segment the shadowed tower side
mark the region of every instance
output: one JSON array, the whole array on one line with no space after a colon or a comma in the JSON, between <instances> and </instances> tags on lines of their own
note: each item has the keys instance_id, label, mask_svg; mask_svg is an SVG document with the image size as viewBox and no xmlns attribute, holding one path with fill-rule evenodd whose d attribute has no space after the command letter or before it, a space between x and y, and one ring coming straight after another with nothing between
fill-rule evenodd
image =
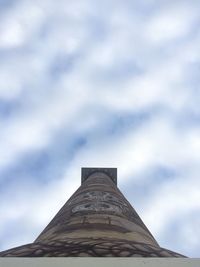
<instances>
[{"instance_id":1,"label":"shadowed tower side","mask_svg":"<svg viewBox=\"0 0 200 267\"><path fill-rule=\"evenodd\" d=\"M114 256L150 257L180 257L183 255L161 248L156 241L139 216L117 187L117 168L82 168L82 181L81 185L78 189L65 204L33 243L29 244L0 253L0 256L93 256Z\"/></svg>"}]
</instances>

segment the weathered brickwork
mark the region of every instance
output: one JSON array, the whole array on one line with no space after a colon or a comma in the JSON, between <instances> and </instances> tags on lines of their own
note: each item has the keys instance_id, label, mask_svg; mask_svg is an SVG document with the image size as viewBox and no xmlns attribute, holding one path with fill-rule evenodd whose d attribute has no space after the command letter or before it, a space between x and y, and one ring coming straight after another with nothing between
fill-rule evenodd
<instances>
[{"instance_id":1,"label":"weathered brickwork","mask_svg":"<svg viewBox=\"0 0 200 267\"><path fill-rule=\"evenodd\" d=\"M61 241L57 240L51 241L47 244L41 243L34 243L23 246L13 249L11 249L1 253L1 256L20 257L59 257L78 257L82 256L89 257L89 256L96 257L184 257L177 253L164 249L160 247L156 247L141 243L133 242L125 240L99 239L95 240L89 239L80 239L78 240L74 239L70 239L65 241Z\"/></svg>"},{"instance_id":2,"label":"weathered brickwork","mask_svg":"<svg viewBox=\"0 0 200 267\"><path fill-rule=\"evenodd\" d=\"M88 168L82 171L82 183L79 188L60 210L49 224L32 244L29 244L0 253L0 256L13 256L18 257L23 256L32 257L55 256L53 257L64 256L71 256L75 257L79 256L106 257L182 257L180 254L161 248L152 235L139 216L117 187L116 169L110 169L92 168L91 170Z\"/></svg>"}]
</instances>

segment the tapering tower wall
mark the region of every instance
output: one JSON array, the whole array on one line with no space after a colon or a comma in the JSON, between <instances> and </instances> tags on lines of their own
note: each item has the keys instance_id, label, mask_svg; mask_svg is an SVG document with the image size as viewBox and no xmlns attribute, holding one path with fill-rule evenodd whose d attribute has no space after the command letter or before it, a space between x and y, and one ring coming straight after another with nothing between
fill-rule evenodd
<instances>
[{"instance_id":1,"label":"tapering tower wall","mask_svg":"<svg viewBox=\"0 0 200 267\"><path fill-rule=\"evenodd\" d=\"M51 240L64 240L68 238L106 238L121 239L146 243L151 245L158 246L156 241L133 208L117 187L117 178L115 169L95 168L87 169L82 169L82 184L56 215L53 219L36 240L36 242L48 242Z\"/></svg>"},{"instance_id":2,"label":"tapering tower wall","mask_svg":"<svg viewBox=\"0 0 200 267\"><path fill-rule=\"evenodd\" d=\"M184 256L172 251L160 247L152 235L142 221L139 216L117 187L117 168L82 168L82 184L61 209L33 243L7 250L0 253L0 257L86 257L179 257L184 257Z\"/></svg>"}]
</instances>

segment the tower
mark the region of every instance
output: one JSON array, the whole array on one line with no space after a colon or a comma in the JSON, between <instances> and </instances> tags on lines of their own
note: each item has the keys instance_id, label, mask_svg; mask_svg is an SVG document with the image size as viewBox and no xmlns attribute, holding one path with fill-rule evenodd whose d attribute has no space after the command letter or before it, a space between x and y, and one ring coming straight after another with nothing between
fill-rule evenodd
<instances>
[{"instance_id":1,"label":"tower","mask_svg":"<svg viewBox=\"0 0 200 267\"><path fill-rule=\"evenodd\" d=\"M117 168L82 168L81 185L65 204L33 243L8 250L0 253L0 256L31 257L43 257L48 256L61 257L78 257L76 256L96 257L185 257L179 254L160 247L139 216L117 187Z\"/></svg>"}]
</instances>

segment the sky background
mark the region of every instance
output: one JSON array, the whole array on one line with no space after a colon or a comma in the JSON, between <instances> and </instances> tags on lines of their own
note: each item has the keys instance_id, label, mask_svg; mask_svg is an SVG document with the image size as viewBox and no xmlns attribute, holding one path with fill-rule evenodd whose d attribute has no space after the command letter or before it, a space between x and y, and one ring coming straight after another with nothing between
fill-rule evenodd
<instances>
[{"instance_id":1,"label":"sky background","mask_svg":"<svg viewBox=\"0 0 200 267\"><path fill-rule=\"evenodd\" d=\"M200 1L170 0L78 0L74 1L60 0L0 0L0 250L32 242L81 183L80 172L82 167L118 167L118 186L131 203L161 246L192 257L200 257L200 106Z\"/></svg>"}]
</instances>

